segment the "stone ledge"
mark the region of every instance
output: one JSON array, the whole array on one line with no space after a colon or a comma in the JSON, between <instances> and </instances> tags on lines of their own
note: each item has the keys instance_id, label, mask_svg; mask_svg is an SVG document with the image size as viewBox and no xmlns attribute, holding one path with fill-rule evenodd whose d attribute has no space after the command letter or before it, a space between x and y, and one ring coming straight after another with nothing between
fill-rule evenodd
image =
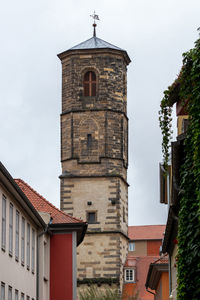
<instances>
[{"instance_id":1,"label":"stone ledge","mask_svg":"<svg viewBox=\"0 0 200 300\"><path fill-rule=\"evenodd\" d=\"M105 278L99 277L101 278L91 278L77 279L77 286L80 286L82 284L87 284L89 286L93 284L98 284L96 285L101 286L103 284L107 284L111 286L112 284L116 284L119 285L120 283L120 281L118 277L116 278Z\"/></svg>"}]
</instances>

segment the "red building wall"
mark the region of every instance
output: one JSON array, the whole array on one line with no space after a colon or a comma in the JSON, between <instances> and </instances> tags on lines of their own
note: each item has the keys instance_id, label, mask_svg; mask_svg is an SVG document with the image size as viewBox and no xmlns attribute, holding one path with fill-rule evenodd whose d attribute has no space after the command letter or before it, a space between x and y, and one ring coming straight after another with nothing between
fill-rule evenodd
<instances>
[{"instance_id":1,"label":"red building wall","mask_svg":"<svg viewBox=\"0 0 200 300\"><path fill-rule=\"evenodd\" d=\"M55 234L51 236L50 247L50 300L73 300L73 279L72 256L72 234Z\"/></svg>"},{"instance_id":2,"label":"red building wall","mask_svg":"<svg viewBox=\"0 0 200 300\"><path fill-rule=\"evenodd\" d=\"M162 240L150 240L152 241L147 241L147 256L159 256L159 251L160 247L162 244Z\"/></svg>"}]
</instances>

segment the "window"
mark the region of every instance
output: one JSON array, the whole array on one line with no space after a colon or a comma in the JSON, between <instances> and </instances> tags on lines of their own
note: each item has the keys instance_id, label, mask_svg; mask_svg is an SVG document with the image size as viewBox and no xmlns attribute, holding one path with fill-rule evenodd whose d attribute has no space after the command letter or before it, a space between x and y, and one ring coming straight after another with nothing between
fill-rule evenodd
<instances>
[{"instance_id":1,"label":"window","mask_svg":"<svg viewBox=\"0 0 200 300\"><path fill-rule=\"evenodd\" d=\"M87 149L90 150L92 145L92 135L91 134L87 134Z\"/></svg>"},{"instance_id":2,"label":"window","mask_svg":"<svg viewBox=\"0 0 200 300\"><path fill-rule=\"evenodd\" d=\"M96 96L96 74L93 72L91 71L89 71L85 73L84 78L84 96Z\"/></svg>"},{"instance_id":3,"label":"window","mask_svg":"<svg viewBox=\"0 0 200 300\"><path fill-rule=\"evenodd\" d=\"M15 237L15 257L18 262L19 259L19 213L20 212L16 211L16 222Z\"/></svg>"},{"instance_id":4,"label":"window","mask_svg":"<svg viewBox=\"0 0 200 300\"><path fill-rule=\"evenodd\" d=\"M21 233L21 261L22 265L24 265L25 253L25 220L22 216L22 220Z\"/></svg>"},{"instance_id":5,"label":"window","mask_svg":"<svg viewBox=\"0 0 200 300\"><path fill-rule=\"evenodd\" d=\"M30 297L28 296L27 295L26 300L30 300Z\"/></svg>"},{"instance_id":6,"label":"window","mask_svg":"<svg viewBox=\"0 0 200 300\"><path fill-rule=\"evenodd\" d=\"M2 281L1 284L1 300L5 300L5 285Z\"/></svg>"},{"instance_id":7,"label":"window","mask_svg":"<svg viewBox=\"0 0 200 300\"><path fill-rule=\"evenodd\" d=\"M44 243L44 257L43 264L44 276L44 280L47 281L49 276L49 250L47 241L45 238Z\"/></svg>"},{"instance_id":8,"label":"window","mask_svg":"<svg viewBox=\"0 0 200 300\"><path fill-rule=\"evenodd\" d=\"M18 300L18 290L15 290L15 300Z\"/></svg>"},{"instance_id":9,"label":"window","mask_svg":"<svg viewBox=\"0 0 200 300\"><path fill-rule=\"evenodd\" d=\"M12 300L12 287L9 286L8 289L8 300Z\"/></svg>"},{"instance_id":10,"label":"window","mask_svg":"<svg viewBox=\"0 0 200 300\"><path fill-rule=\"evenodd\" d=\"M94 223L96 223L96 212L87 212L87 222L91 224Z\"/></svg>"},{"instance_id":11,"label":"window","mask_svg":"<svg viewBox=\"0 0 200 300\"><path fill-rule=\"evenodd\" d=\"M30 224L27 224L27 244L26 253L27 251L26 255L27 253L27 259L26 257L27 261L27 269L30 269Z\"/></svg>"},{"instance_id":12,"label":"window","mask_svg":"<svg viewBox=\"0 0 200 300\"><path fill-rule=\"evenodd\" d=\"M32 263L31 267L33 274L35 270L35 231L36 230L32 229L32 257L31 261Z\"/></svg>"},{"instance_id":13,"label":"window","mask_svg":"<svg viewBox=\"0 0 200 300\"><path fill-rule=\"evenodd\" d=\"M9 214L9 254L12 255L13 251L13 207L12 203L10 203Z\"/></svg>"},{"instance_id":14,"label":"window","mask_svg":"<svg viewBox=\"0 0 200 300\"><path fill-rule=\"evenodd\" d=\"M135 281L134 274L134 269L125 269L125 281L130 281L134 282Z\"/></svg>"},{"instance_id":15,"label":"window","mask_svg":"<svg viewBox=\"0 0 200 300\"><path fill-rule=\"evenodd\" d=\"M2 230L1 245L2 249L5 250L6 248L6 198L3 194L2 199Z\"/></svg>"},{"instance_id":16,"label":"window","mask_svg":"<svg viewBox=\"0 0 200 300\"><path fill-rule=\"evenodd\" d=\"M123 205L123 222L125 222L125 207Z\"/></svg>"},{"instance_id":17,"label":"window","mask_svg":"<svg viewBox=\"0 0 200 300\"><path fill-rule=\"evenodd\" d=\"M129 242L129 249L127 250L131 251L135 251L135 243L133 242Z\"/></svg>"},{"instance_id":18,"label":"window","mask_svg":"<svg viewBox=\"0 0 200 300\"><path fill-rule=\"evenodd\" d=\"M21 293L21 300L24 300L24 293Z\"/></svg>"},{"instance_id":19,"label":"window","mask_svg":"<svg viewBox=\"0 0 200 300\"><path fill-rule=\"evenodd\" d=\"M170 187L169 188L170 178L170 166L168 166L168 171L169 171L167 176L166 177L166 172L164 168L163 164L160 163L159 167L160 171L160 203L168 204L168 197L170 197L169 193Z\"/></svg>"}]
</instances>

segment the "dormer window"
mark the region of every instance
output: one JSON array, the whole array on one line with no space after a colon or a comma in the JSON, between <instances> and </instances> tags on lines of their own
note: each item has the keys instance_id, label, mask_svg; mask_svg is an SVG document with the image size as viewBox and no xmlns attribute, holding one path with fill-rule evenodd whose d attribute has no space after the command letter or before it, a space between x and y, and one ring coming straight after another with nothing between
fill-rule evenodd
<instances>
[{"instance_id":1,"label":"dormer window","mask_svg":"<svg viewBox=\"0 0 200 300\"><path fill-rule=\"evenodd\" d=\"M84 83L83 81L84 89L84 96L96 96L96 75L93 71L89 71L85 73L84 78Z\"/></svg>"},{"instance_id":2,"label":"dormer window","mask_svg":"<svg viewBox=\"0 0 200 300\"><path fill-rule=\"evenodd\" d=\"M135 282L135 269L125 269L124 272L124 277L126 278L124 278L126 282Z\"/></svg>"}]
</instances>

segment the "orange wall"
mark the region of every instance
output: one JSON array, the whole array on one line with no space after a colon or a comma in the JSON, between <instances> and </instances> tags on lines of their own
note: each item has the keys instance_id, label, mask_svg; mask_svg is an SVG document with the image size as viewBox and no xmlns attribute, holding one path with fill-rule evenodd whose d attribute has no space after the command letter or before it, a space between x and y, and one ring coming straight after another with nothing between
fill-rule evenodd
<instances>
[{"instance_id":1,"label":"orange wall","mask_svg":"<svg viewBox=\"0 0 200 300\"><path fill-rule=\"evenodd\" d=\"M168 272L163 272L162 275L161 279L162 281L162 300L168 300L169 298L169 279Z\"/></svg>"},{"instance_id":2,"label":"orange wall","mask_svg":"<svg viewBox=\"0 0 200 300\"><path fill-rule=\"evenodd\" d=\"M161 244L162 246L162 241L160 240L153 240L151 241L147 241L147 254L148 256L152 256L159 255L159 251Z\"/></svg>"},{"instance_id":3,"label":"orange wall","mask_svg":"<svg viewBox=\"0 0 200 300\"><path fill-rule=\"evenodd\" d=\"M137 287L136 283L124 283L123 290L123 300L129 299L129 297L134 295L137 289L135 288Z\"/></svg>"}]
</instances>

